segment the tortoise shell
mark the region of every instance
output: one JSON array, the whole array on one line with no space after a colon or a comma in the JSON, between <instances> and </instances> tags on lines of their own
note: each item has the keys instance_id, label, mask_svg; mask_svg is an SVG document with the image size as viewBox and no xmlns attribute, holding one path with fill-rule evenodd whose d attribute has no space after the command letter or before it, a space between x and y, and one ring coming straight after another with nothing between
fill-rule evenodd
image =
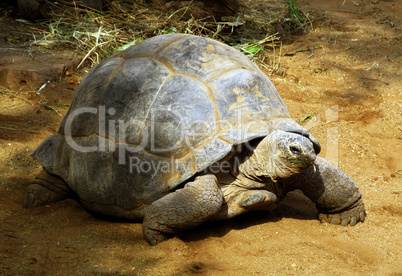
<instances>
[{"instance_id":1,"label":"tortoise shell","mask_svg":"<svg viewBox=\"0 0 402 276\"><path fill-rule=\"evenodd\" d=\"M170 34L154 37L107 58L88 73L77 88L70 107L57 132L45 140L32 154L49 173L60 176L83 202L105 205L116 205L126 210L132 210L150 204L196 174L227 155L234 146L268 134L273 130L269 120L280 118L289 118L289 114L281 98L267 76L243 54L231 47L211 39L191 35Z\"/></svg>"}]
</instances>

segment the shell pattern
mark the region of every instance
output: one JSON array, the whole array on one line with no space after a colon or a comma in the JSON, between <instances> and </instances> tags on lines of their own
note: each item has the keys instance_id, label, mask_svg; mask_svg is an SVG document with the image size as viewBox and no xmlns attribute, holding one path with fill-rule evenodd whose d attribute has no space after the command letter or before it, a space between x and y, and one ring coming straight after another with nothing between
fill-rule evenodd
<instances>
[{"instance_id":1,"label":"shell pattern","mask_svg":"<svg viewBox=\"0 0 402 276\"><path fill-rule=\"evenodd\" d=\"M183 182L227 155L234 145L246 142L258 137L262 137L273 131L269 121L276 118L289 118L289 114L282 100L267 76L245 56L231 47L211 39L191 35L172 34L155 37L117 53L103 61L87 74L77 89L69 110L58 131L43 142L32 154L48 172L60 176L83 201L109 205L115 205L130 210L152 202L166 194Z\"/></svg>"}]
</instances>

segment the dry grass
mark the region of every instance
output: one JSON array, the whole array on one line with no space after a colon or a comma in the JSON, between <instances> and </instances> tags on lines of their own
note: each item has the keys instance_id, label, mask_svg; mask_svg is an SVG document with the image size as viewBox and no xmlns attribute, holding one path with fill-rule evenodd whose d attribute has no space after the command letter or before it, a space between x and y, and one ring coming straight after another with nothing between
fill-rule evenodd
<instances>
[{"instance_id":1,"label":"dry grass","mask_svg":"<svg viewBox=\"0 0 402 276\"><path fill-rule=\"evenodd\" d=\"M279 66L280 41L276 33L276 26L290 20L292 16L289 12L289 4L283 0L268 1L262 0L248 1L242 10L235 16L222 17L222 21L217 21L214 17L210 16L201 19L192 17L188 18L183 15L195 4L191 0L177 10L162 10L135 0L110 1L108 11L100 11L79 7L67 7L60 4L56 5L52 4L52 19L42 22L44 29L40 35L36 36L32 46L39 47L54 47L70 45L85 56L79 67L86 61L90 66L97 65L100 61L118 51L133 45L143 40L156 35L171 33L184 33L205 36L220 40L240 50L269 71L274 72Z\"/></svg>"}]
</instances>

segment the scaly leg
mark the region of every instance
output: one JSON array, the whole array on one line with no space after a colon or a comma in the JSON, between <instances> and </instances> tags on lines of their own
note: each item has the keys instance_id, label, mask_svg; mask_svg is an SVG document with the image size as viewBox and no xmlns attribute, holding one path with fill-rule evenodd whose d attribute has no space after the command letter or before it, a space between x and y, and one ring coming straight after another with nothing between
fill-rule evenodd
<instances>
[{"instance_id":1,"label":"scaly leg","mask_svg":"<svg viewBox=\"0 0 402 276\"><path fill-rule=\"evenodd\" d=\"M223 197L216 178L214 175L204 175L196 178L194 182L189 182L181 189L167 195L152 203L146 212L143 223L143 231L145 239L152 245L155 245L171 236L176 232L194 227L203 223L220 210L223 201Z\"/></svg>"},{"instance_id":2,"label":"scaly leg","mask_svg":"<svg viewBox=\"0 0 402 276\"><path fill-rule=\"evenodd\" d=\"M301 189L305 195L311 199L315 204L320 213L319 217L322 222L325 221L335 224L340 224L344 226L350 225L353 226L358 222L364 222L366 215L364 204L361 198L362 196L357 186L353 180L337 168L323 158L317 157L314 164L301 173L283 181L285 186L297 189Z\"/></svg>"},{"instance_id":3,"label":"scaly leg","mask_svg":"<svg viewBox=\"0 0 402 276\"><path fill-rule=\"evenodd\" d=\"M219 213L210 218L213 220L222 220L232 218L246 212L253 210L272 210L276 208L279 201L275 194L266 190L242 190L234 197L230 201L223 205Z\"/></svg>"},{"instance_id":4,"label":"scaly leg","mask_svg":"<svg viewBox=\"0 0 402 276\"><path fill-rule=\"evenodd\" d=\"M28 208L35 207L46 204L51 202L55 202L60 201L69 197L71 193L71 191L64 181L60 178L52 175L48 173L43 169L41 173L38 174L32 184L27 187L23 204L23 208Z\"/></svg>"}]
</instances>

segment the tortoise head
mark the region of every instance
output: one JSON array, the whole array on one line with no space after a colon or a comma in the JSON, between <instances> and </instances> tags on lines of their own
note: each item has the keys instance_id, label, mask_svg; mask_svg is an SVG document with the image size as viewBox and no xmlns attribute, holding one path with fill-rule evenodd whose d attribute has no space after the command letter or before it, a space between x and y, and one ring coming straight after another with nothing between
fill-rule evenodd
<instances>
[{"instance_id":1,"label":"tortoise head","mask_svg":"<svg viewBox=\"0 0 402 276\"><path fill-rule=\"evenodd\" d=\"M299 173L311 165L316 160L316 154L313 143L307 137L297 134L278 130L265 137L258 146L259 158L268 177L269 176L274 180L276 180L290 177L295 174Z\"/></svg>"}]
</instances>

